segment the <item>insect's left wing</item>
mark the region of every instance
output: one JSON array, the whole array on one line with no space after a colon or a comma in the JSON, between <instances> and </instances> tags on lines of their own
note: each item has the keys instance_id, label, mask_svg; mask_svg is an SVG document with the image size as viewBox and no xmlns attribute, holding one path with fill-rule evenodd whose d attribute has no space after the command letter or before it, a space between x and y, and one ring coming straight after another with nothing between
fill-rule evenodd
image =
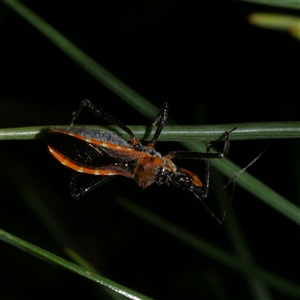
<instances>
[{"instance_id":1,"label":"insect's left wing","mask_svg":"<svg viewBox=\"0 0 300 300\"><path fill-rule=\"evenodd\" d=\"M48 148L52 155L63 164L72 169L78 172L96 175L120 175L130 177L135 166L135 159L130 159L119 154L118 153L118 149L109 149L99 145L62 132L50 131L47 137L47 142Z\"/></svg>"}]
</instances>

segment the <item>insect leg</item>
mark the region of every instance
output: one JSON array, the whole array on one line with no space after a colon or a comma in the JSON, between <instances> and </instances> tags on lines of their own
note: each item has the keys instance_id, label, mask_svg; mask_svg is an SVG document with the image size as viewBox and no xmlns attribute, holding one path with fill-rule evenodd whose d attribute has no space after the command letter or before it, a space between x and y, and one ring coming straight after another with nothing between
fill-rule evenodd
<instances>
[{"instance_id":1,"label":"insect leg","mask_svg":"<svg viewBox=\"0 0 300 300\"><path fill-rule=\"evenodd\" d=\"M229 131L227 131L223 134L225 134L225 141L223 151L221 152L222 156L223 157L227 156L229 152L230 146L229 137L232 132L238 128L235 127Z\"/></svg>"},{"instance_id":2,"label":"insect leg","mask_svg":"<svg viewBox=\"0 0 300 300\"><path fill-rule=\"evenodd\" d=\"M86 99L81 102L81 103L79 107L73 114L74 116L71 122L71 126L73 125L78 116L85 107L88 108L91 113L98 117L102 118L110 123L119 127L127 133L130 137L131 142L133 145L140 144L140 142L135 136L133 132L122 122L111 115L107 113L90 102L90 101Z\"/></svg>"},{"instance_id":3,"label":"insect leg","mask_svg":"<svg viewBox=\"0 0 300 300\"><path fill-rule=\"evenodd\" d=\"M229 153L230 144L229 141L229 137L231 132L237 128L232 129L232 130L225 132L225 140L224 147L222 151L218 153L210 153L211 146L210 141L206 142L206 153L193 152L185 151L171 152L166 156L172 159L174 158L191 159L204 159L206 162L206 166L205 181L203 187L193 189L192 193L200 202L205 208L208 213L217 221L220 226L224 221L227 209L227 205L222 217L221 221L216 215L207 205L203 200L207 198L209 193L210 187L210 160L216 158L220 159L225 156Z\"/></svg>"},{"instance_id":4,"label":"insect leg","mask_svg":"<svg viewBox=\"0 0 300 300\"><path fill-rule=\"evenodd\" d=\"M154 148L155 145L160 135L162 130L166 123L169 107L169 103L167 102L165 102L162 107L159 113L155 119L152 125L157 125L157 128L155 132L154 136L148 145L149 148Z\"/></svg>"},{"instance_id":5,"label":"insect leg","mask_svg":"<svg viewBox=\"0 0 300 300\"><path fill-rule=\"evenodd\" d=\"M210 164L210 159L212 159L208 156L206 159L206 171L205 178L204 187L200 189L194 191L194 193L193 193L200 202L205 208L206 210L218 223L220 225L223 223L224 219L224 214L222 221L217 217L215 213L211 210L203 200L204 198L205 200L208 196L210 183L210 169L211 165ZM211 154L210 151L211 146L210 142L206 142L206 146L207 154Z\"/></svg>"},{"instance_id":6,"label":"insect leg","mask_svg":"<svg viewBox=\"0 0 300 300\"><path fill-rule=\"evenodd\" d=\"M177 158L180 159L204 159L204 160L208 158L213 159L221 159L221 158L226 156L229 152L230 146L230 141L229 136L230 138L230 133L236 129L237 128L233 128L233 129L224 133L225 137L225 140L223 150L217 153L212 153L209 151L205 152L183 151L173 151L169 153L166 157L173 159ZM209 149L210 151L210 147L209 145Z\"/></svg>"},{"instance_id":7,"label":"insect leg","mask_svg":"<svg viewBox=\"0 0 300 300\"><path fill-rule=\"evenodd\" d=\"M202 200L205 198L201 196L203 195L196 193L198 192L194 192L193 194L200 202L204 207L209 214L217 221L219 225L223 225L222 224L224 220L221 221L212 210L208 207L204 201Z\"/></svg>"},{"instance_id":8,"label":"insect leg","mask_svg":"<svg viewBox=\"0 0 300 300\"><path fill-rule=\"evenodd\" d=\"M211 168L210 161L210 157L206 158L206 171L205 176L204 189L204 193L205 197L207 197L209 192L210 175L210 166ZM210 154L210 151L211 145L209 141L207 143L206 141L206 146L207 154Z\"/></svg>"},{"instance_id":9,"label":"insect leg","mask_svg":"<svg viewBox=\"0 0 300 300\"><path fill-rule=\"evenodd\" d=\"M70 191L71 197L75 197L73 198L78 199L81 197L85 195L99 186L105 183L111 179L112 179L113 176L101 176L94 180L90 183L83 186L78 189L77 187L77 183L78 173L76 172L72 172L70 184Z\"/></svg>"}]
</instances>

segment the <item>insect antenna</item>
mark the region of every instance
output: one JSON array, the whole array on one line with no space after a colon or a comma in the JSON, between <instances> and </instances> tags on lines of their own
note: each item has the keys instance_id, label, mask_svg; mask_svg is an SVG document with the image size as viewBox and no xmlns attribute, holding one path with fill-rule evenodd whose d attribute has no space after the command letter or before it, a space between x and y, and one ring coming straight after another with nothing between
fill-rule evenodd
<instances>
[{"instance_id":1,"label":"insect antenna","mask_svg":"<svg viewBox=\"0 0 300 300\"><path fill-rule=\"evenodd\" d=\"M219 188L216 189L222 190L225 189L228 185L234 182L234 180L244 172L252 165L264 154L268 147L268 146L256 157L247 165L237 173L231 177L227 183L223 186Z\"/></svg>"},{"instance_id":2,"label":"insect antenna","mask_svg":"<svg viewBox=\"0 0 300 300\"><path fill-rule=\"evenodd\" d=\"M221 225L224 221L227 213L227 210L233 198L235 186L235 179L239 176L244 172L253 164L264 154L268 147L268 145L264 150L247 165L237 173L233 175L225 185L221 187L217 188L212 188L215 189L222 190L229 186L232 182L233 186L230 198L229 199L226 204L223 214L222 218L222 222Z\"/></svg>"}]
</instances>

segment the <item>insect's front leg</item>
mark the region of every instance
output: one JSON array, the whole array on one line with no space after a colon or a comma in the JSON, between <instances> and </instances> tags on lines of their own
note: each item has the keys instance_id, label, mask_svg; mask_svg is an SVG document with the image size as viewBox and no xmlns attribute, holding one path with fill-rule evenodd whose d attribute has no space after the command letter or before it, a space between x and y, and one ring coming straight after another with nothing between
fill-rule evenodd
<instances>
[{"instance_id":1,"label":"insect's front leg","mask_svg":"<svg viewBox=\"0 0 300 300\"><path fill-rule=\"evenodd\" d=\"M155 132L154 136L150 142L147 147L150 148L154 148L158 138L159 138L160 135L162 130L166 123L167 119L168 112L169 108L169 103L167 102L165 102L162 107L159 113L155 119L152 125L157 125L157 128Z\"/></svg>"}]
</instances>

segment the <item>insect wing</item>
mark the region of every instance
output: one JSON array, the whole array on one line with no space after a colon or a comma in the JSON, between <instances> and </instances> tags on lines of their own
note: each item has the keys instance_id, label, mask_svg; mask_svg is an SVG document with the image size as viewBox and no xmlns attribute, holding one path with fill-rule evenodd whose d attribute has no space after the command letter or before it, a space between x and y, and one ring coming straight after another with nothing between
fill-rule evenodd
<instances>
[{"instance_id":1,"label":"insect wing","mask_svg":"<svg viewBox=\"0 0 300 300\"><path fill-rule=\"evenodd\" d=\"M91 141L94 141L83 136L79 136L69 132L51 131L50 129L47 139L48 148L54 157L58 159L61 163L78 172L96 175L120 175L130 177L136 163L135 159L133 159L129 156L121 153L125 151L126 147L95 140L93 144ZM117 147L119 147L122 151L118 151ZM106 145L106 147L100 145L102 144Z\"/></svg>"}]
</instances>

